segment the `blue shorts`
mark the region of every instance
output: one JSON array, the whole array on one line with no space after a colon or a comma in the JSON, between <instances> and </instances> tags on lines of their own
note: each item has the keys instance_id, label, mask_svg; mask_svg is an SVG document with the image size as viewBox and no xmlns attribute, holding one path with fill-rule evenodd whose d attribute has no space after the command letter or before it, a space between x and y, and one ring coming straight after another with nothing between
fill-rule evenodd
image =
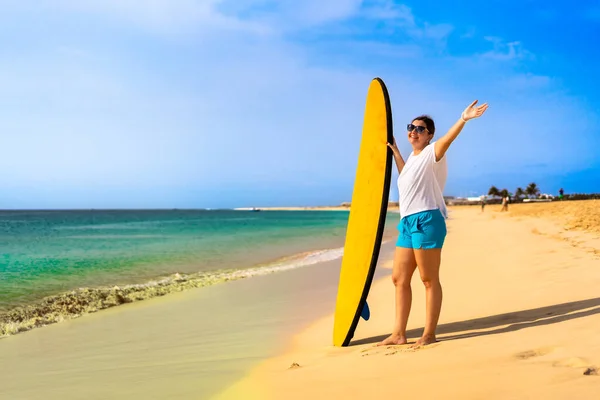
<instances>
[{"instance_id":1,"label":"blue shorts","mask_svg":"<svg viewBox=\"0 0 600 400\"><path fill-rule=\"evenodd\" d=\"M447 232L445 220L439 209L435 209L412 214L402 218L398 226L399 234L396 246L398 247L418 249L427 249L442 248Z\"/></svg>"}]
</instances>

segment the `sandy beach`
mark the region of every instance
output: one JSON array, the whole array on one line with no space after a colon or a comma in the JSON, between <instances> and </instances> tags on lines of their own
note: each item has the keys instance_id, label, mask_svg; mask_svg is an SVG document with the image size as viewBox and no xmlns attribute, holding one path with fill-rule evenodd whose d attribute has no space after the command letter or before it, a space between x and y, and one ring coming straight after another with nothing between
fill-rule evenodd
<instances>
[{"instance_id":1,"label":"sandy beach","mask_svg":"<svg viewBox=\"0 0 600 400\"><path fill-rule=\"evenodd\" d=\"M600 201L511 205L508 213L499 212L500 206L487 206L482 214L480 206L452 206L441 270L444 298L437 343L420 349L411 349L410 345L375 347L390 331L394 313L394 293L390 278L393 241L383 245L377 271L368 299L371 312L370 321L360 321L351 346L337 349L331 345L334 306L340 260L189 291L119 307L23 333L0 340L0 399L23 399L138 398L151 399L328 399L340 396L353 399L389 398L456 399L596 399L600 390L600 295L600 237L595 225L588 223L599 216ZM409 341L414 342L421 334L424 321L424 289L416 273L413 282L413 306L409 323Z\"/></svg>"},{"instance_id":2,"label":"sandy beach","mask_svg":"<svg viewBox=\"0 0 600 400\"><path fill-rule=\"evenodd\" d=\"M600 55L600 2L517 1L464 3L381 0L261 0L10 0L2 2L3 60L0 77L4 106L0 108L3 152L0 169L0 400L600 400L600 91L596 82Z\"/></svg>"},{"instance_id":3,"label":"sandy beach","mask_svg":"<svg viewBox=\"0 0 600 400\"><path fill-rule=\"evenodd\" d=\"M452 399L563 399L567 398L596 399L600 390L600 341L598 335L600 324L600 256L600 239L596 230L586 222L598 217L598 201L511 205L508 213L499 213L499 206L488 206L482 214L480 207L453 207L448 223L449 234L443 256L441 277L444 290L444 302L438 333L438 343L418 349L411 349L410 344L420 336L424 322L424 289L416 273L413 282L413 306L409 323L409 345L376 347L376 343L389 334L394 313L394 294L389 274L375 281L369 296L371 320L360 322L352 343L348 348L334 348L331 344L332 315L322 318L294 337L288 351L261 364L252 373L220 395L219 399L389 398Z\"/></svg>"}]
</instances>

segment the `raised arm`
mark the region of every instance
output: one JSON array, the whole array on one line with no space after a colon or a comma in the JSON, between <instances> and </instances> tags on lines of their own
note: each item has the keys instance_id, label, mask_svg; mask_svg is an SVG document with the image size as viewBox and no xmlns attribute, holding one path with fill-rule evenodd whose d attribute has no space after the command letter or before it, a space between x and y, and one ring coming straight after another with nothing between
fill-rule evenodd
<instances>
[{"instance_id":1,"label":"raised arm","mask_svg":"<svg viewBox=\"0 0 600 400\"><path fill-rule=\"evenodd\" d=\"M475 106L478 100L476 100L468 106L463 112L460 117L444 136L439 139L435 142L435 151L436 161L439 161L443 157L450 146L462 130L465 124L468 120L480 117L488 109L488 104L486 103L477 107Z\"/></svg>"},{"instance_id":2,"label":"raised arm","mask_svg":"<svg viewBox=\"0 0 600 400\"><path fill-rule=\"evenodd\" d=\"M395 137L392 144L388 143L387 144L388 147L390 147L393 153L396 166L397 166L398 172L400 174L405 164L405 162L402 157L400 153L396 144Z\"/></svg>"}]
</instances>

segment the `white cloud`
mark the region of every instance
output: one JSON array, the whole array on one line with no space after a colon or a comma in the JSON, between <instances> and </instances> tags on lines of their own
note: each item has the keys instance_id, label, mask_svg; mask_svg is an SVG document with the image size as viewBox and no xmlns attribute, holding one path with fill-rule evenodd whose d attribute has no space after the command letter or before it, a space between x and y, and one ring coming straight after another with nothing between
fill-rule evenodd
<instances>
[{"instance_id":1,"label":"white cloud","mask_svg":"<svg viewBox=\"0 0 600 400\"><path fill-rule=\"evenodd\" d=\"M309 25L341 20L346 19L356 14L360 8L362 0L339 0L333 1L311 0L305 0L301 1L295 0L282 1L287 7L287 16L293 16L298 19Z\"/></svg>"},{"instance_id":2,"label":"white cloud","mask_svg":"<svg viewBox=\"0 0 600 400\"><path fill-rule=\"evenodd\" d=\"M372 2L368 5L365 5L363 10L365 17L373 19L384 20L394 20L408 26L415 26L415 18L410 8L405 5L396 3L392 0L377 0Z\"/></svg>"},{"instance_id":3,"label":"white cloud","mask_svg":"<svg viewBox=\"0 0 600 400\"><path fill-rule=\"evenodd\" d=\"M494 44L493 45L494 49L480 55L482 58L500 61L507 61L529 59L533 59L534 57L533 53L524 48L520 41L507 42L501 38L493 36L485 36L484 39Z\"/></svg>"},{"instance_id":4,"label":"white cloud","mask_svg":"<svg viewBox=\"0 0 600 400\"><path fill-rule=\"evenodd\" d=\"M269 32L266 26L249 21L245 21L234 16L224 14L217 9L225 1L221 0L147 0L143 1L133 0L88 0L84 1L72 0L39 0L35 10L50 14L57 14L65 12L96 17L106 18L113 21L131 25L135 27L164 34L185 33L211 30L228 30L264 34Z\"/></svg>"},{"instance_id":5,"label":"white cloud","mask_svg":"<svg viewBox=\"0 0 600 400\"><path fill-rule=\"evenodd\" d=\"M402 4L398 4L391 0L375 0L364 6L363 12L366 18L383 21L388 24L399 28L404 32L414 38L421 39L431 39L443 43L447 37L455 28L449 23L435 24L418 19L413 13L410 7Z\"/></svg>"},{"instance_id":6,"label":"white cloud","mask_svg":"<svg viewBox=\"0 0 600 400\"><path fill-rule=\"evenodd\" d=\"M425 23L422 29L423 35L425 37L434 39L438 40L442 40L446 38L454 29L453 25L447 24L433 24Z\"/></svg>"},{"instance_id":7,"label":"white cloud","mask_svg":"<svg viewBox=\"0 0 600 400\"><path fill-rule=\"evenodd\" d=\"M238 16L244 21L268 28L272 32L278 34L289 33L321 26L325 24L345 20L358 14L363 0L338 0L334 1L306 0L301 1L291 0L223 0L214 8L227 15Z\"/></svg>"}]
</instances>

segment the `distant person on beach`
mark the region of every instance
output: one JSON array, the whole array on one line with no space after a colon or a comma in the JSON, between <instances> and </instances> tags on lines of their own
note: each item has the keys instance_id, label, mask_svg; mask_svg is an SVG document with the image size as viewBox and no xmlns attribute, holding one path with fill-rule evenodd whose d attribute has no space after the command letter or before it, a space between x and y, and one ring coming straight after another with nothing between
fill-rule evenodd
<instances>
[{"instance_id":1,"label":"distant person on beach","mask_svg":"<svg viewBox=\"0 0 600 400\"><path fill-rule=\"evenodd\" d=\"M563 188L562 187L559 191L559 199L562 200L563 200L564 192Z\"/></svg>"},{"instance_id":2,"label":"distant person on beach","mask_svg":"<svg viewBox=\"0 0 600 400\"><path fill-rule=\"evenodd\" d=\"M506 196L502 198L502 206L501 211L508 211L508 196Z\"/></svg>"},{"instance_id":3,"label":"distant person on beach","mask_svg":"<svg viewBox=\"0 0 600 400\"><path fill-rule=\"evenodd\" d=\"M446 226L447 211L443 196L447 173L447 163L445 155L452 142L456 139L467 121L482 116L488 107L487 103L476 107L477 99L465 109L457 121L444 136L432 143L435 131L434 121L427 115L419 116L407 125L408 141L413 149L405 163L398 149L395 139L387 145L392 149L398 172L399 205L401 218L398 228L399 232L394 258L392 278L395 289L396 312L392 334L377 345L407 344L406 329L412 301L411 279L417 266L426 291L426 318L425 327L422 337L417 340L415 346L427 345L436 342L436 330L442 305L442 289L439 277L441 258L441 252L447 231Z\"/></svg>"},{"instance_id":4,"label":"distant person on beach","mask_svg":"<svg viewBox=\"0 0 600 400\"><path fill-rule=\"evenodd\" d=\"M486 200L485 197L482 196L481 199L481 210L483 213L486 204Z\"/></svg>"}]
</instances>

